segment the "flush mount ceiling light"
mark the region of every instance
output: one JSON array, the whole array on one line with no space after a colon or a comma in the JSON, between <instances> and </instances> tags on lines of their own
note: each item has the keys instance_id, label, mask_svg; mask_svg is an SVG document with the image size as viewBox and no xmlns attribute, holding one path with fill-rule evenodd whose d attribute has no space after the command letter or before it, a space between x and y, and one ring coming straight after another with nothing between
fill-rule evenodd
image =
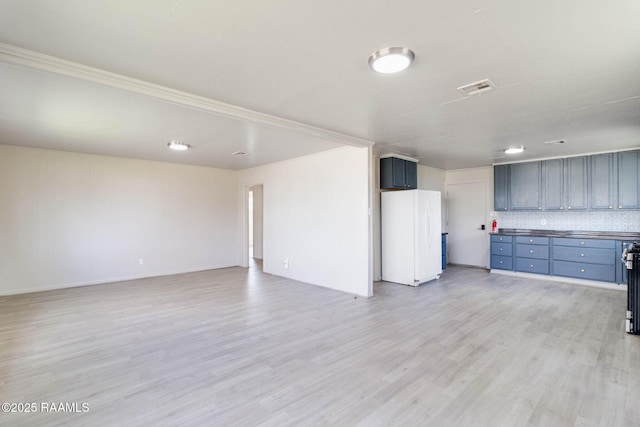
<instances>
[{"instance_id":1,"label":"flush mount ceiling light","mask_svg":"<svg viewBox=\"0 0 640 427\"><path fill-rule=\"evenodd\" d=\"M379 50L370 55L368 62L371 69L377 72L386 74L399 72L407 68L411 64L415 57L414 53L410 49L401 47L391 47Z\"/></svg>"},{"instance_id":2,"label":"flush mount ceiling light","mask_svg":"<svg viewBox=\"0 0 640 427\"><path fill-rule=\"evenodd\" d=\"M170 149L177 151L185 151L192 147L188 144L182 143L176 140L173 140L167 144Z\"/></svg>"},{"instance_id":3,"label":"flush mount ceiling light","mask_svg":"<svg viewBox=\"0 0 640 427\"><path fill-rule=\"evenodd\" d=\"M515 154L522 153L525 149L526 148L522 145L518 146L511 146L505 149L504 152L506 154Z\"/></svg>"}]
</instances>

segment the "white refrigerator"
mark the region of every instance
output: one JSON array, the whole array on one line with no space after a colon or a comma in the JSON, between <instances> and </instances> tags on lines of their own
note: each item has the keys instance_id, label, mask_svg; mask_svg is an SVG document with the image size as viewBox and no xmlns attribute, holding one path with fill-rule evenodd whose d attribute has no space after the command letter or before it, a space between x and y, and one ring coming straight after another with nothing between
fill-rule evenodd
<instances>
[{"instance_id":1,"label":"white refrigerator","mask_svg":"<svg viewBox=\"0 0 640 427\"><path fill-rule=\"evenodd\" d=\"M381 242L382 280L413 286L417 286L422 283L439 278L442 270L441 223L441 193L437 191L415 190L381 192Z\"/></svg>"}]
</instances>

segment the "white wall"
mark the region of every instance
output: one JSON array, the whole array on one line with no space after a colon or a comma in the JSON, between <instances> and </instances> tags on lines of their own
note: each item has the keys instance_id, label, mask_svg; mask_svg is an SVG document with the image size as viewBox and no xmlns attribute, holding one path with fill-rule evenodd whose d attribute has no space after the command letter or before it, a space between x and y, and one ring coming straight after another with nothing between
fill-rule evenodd
<instances>
[{"instance_id":1,"label":"white wall","mask_svg":"<svg viewBox=\"0 0 640 427\"><path fill-rule=\"evenodd\" d=\"M263 184L263 232L264 272L269 273L358 295L369 296L371 291L370 283L369 250L370 231L368 210L369 206L369 148L342 147L338 149L254 168L240 171L240 200L244 200L247 187L254 184ZM285 257L289 260L289 269L284 268ZM247 259L244 253L240 256Z\"/></svg>"},{"instance_id":2,"label":"white wall","mask_svg":"<svg viewBox=\"0 0 640 427\"><path fill-rule=\"evenodd\" d=\"M253 195L253 257L259 259L263 258L263 185L256 185L251 187Z\"/></svg>"},{"instance_id":3,"label":"white wall","mask_svg":"<svg viewBox=\"0 0 640 427\"><path fill-rule=\"evenodd\" d=\"M223 267L237 265L238 244L241 240L238 232L239 208L237 196L237 172L233 171L138 160L0 145L0 294L9 294Z\"/></svg>"}]
</instances>

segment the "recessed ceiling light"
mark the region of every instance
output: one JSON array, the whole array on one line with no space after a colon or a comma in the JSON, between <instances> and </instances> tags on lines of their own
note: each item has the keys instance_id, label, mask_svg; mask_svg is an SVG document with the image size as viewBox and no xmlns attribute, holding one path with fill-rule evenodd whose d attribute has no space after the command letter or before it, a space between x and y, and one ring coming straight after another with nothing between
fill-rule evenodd
<instances>
[{"instance_id":1,"label":"recessed ceiling light","mask_svg":"<svg viewBox=\"0 0 640 427\"><path fill-rule=\"evenodd\" d=\"M526 148L522 145L518 146L511 146L505 149L504 152L506 154L515 154L522 153L525 149Z\"/></svg>"},{"instance_id":2,"label":"recessed ceiling light","mask_svg":"<svg viewBox=\"0 0 640 427\"><path fill-rule=\"evenodd\" d=\"M233 155L237 155L242 156L248 154L245 152L241 151L237 151L232 153Z\"/></svg>"},{"instance_id":3,"label":"recessed ceiling light","mask_svg":"<svg viewBox=\"0 0 640 427\"><path fill-rule=\"evenodd\" d=\"M185 151L192 147L191 146L187 144L174 140L173 140L167 144L170 149L177 151Z\"/></svg>"},{"instance_id":4,"label":"recessed ceiling light","mask_svg":"<svg viewBox=\"0 0 640 427\"><path fill-rule=\"evenodd\" d=\"M414 53L410 49L401 47L391 47L379 50L370 55L368 62L371 69L377 72L386 74L399 72L407 68L411 64L415 57Z\"/></svg>"}]
</instances>

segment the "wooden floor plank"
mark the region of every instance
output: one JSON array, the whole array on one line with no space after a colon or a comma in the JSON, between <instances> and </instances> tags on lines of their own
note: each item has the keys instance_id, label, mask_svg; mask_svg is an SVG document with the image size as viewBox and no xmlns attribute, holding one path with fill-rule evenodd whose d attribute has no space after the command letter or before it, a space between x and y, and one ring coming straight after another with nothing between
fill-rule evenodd
<instances>
[{"instance_id":1,"label":"wooden floor plank","mask_svg":"<svg viewBox=\"0 0 640 427\"><path fill-rule=\"evenodd\" d=\"M375 283L375 297L366 299L265 274L255 269L232 268L0 298L0 402L87 402L90 409L85 413L0 413L0 425L22 426L179 425L308 425L537 426L560 425L611 426L640 423L640 338L624 333L625 292L490 274L480 269L452 267L438 280L416 288L386 283Z\"/></svg>"}]
</instances>

